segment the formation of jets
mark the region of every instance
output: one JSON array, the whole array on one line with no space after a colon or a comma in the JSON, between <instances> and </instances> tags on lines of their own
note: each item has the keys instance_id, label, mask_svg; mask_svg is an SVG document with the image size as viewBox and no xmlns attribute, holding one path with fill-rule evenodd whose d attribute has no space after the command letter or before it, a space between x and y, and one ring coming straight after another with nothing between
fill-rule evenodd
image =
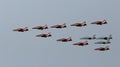
<instances>
[{"instance_id":1,"label":"formation of jets","mask_svg":"<svg viewBox=\"0 0 120 67\"><path fill-rule=\"evenodd\" d=\"M110 42L111 44L110 39L112 39L112 35L102 37L98 37L97 39L96 35L93 35L93 37L88 37L90 36L81 38L79 39L83 39L92 40L92 39L96 40L94 39L99 40L107 40L105 41L100 41L93 43L96 44L110 44ZM103 51L110 50L109 46L105 46L107 47L101 47L94 49L96 50Z\"/></svg>"},{"instance_id":2,"label":"formation of jets","mask_svg":"<svg viewBox=\"0 0 120 67\"><path fill-rule=\"evenodd\" d=\"M74 26L78 27L87 26L86 21L85 21L81 23L79 22L71 24L70 26ZM57 24L49 27L54 28L66 28L67 27L66 23L62 24ZM41 30L48 29L48 25L47 24L45 25L41 26L43 25L33 27L32 29L36 29ZM93 24L100 25L107 24L107 21L106 20L102 20L100 21L95 21L90 23ZM14 31L23 32L28 31L28 27L24 27L26 28L19 28L12 30Z\"/></svg>"},{"instance_id":3,"label":"formation of jets","mask_svg":"<svg viewBox=\"0 0 120 67\"><path fill-rule=\"evenodd\" d=\"M103 37L100 37L96 38L96 35L93 35L93 37L88 37L90 36L79 38L81 39L92 40L92 39L96 40L94 39L99 40L108 40L106 41L100 41L94 43L96 44L110 44L110 42L111 44L110 39L112 39L112 35L107 36Z\"/></svg>"},{"instance_id":4,"label":"formation of jets","mask_svg":"<svg viewBox=\"0 0 120 67\"><path fill-rule=\"evenodd\" d=\"M80 38L80 39L89 40L96 40L94 39L99 40L107 40L105 41L100 41L93 43L96 44L110 44L110 42L111 44L110 39L112 39L112 35L107 36L103 37L98 37L97 39L96 35L92 35L94 36L89 36ZM79 22L71 24L70 26L80 27L87 26L86 21L82 22ZM58 29L65 28L67 27L66 23L62 23L64 24L58 24L50 26L50 28L58 28L56 29L60 28ZM33 27L32 29L43 30L48 29L49 28L47 24L45 25L41 25ZM45 38L50 37L52 36L51 32L47 32L49 33L44 33L36 35L36 37L41 37ZM78 41L80 42L73 43L73 45L82 46L89 45L88 41ZM100 25L107 24L107 21L106 20L102 20L100 21L95 21L90 23L93 24ZM70 37L66 38L60 38L55 41L64 42L68 42L72 41L72 38ZM13 29L13 31L24 32L29 31L28 27L23 27L25 28L19 28ZM107 46L105 47L103 47L95 48L95 50L103 51L111 49Z\"/></svg>"}]
</instances>

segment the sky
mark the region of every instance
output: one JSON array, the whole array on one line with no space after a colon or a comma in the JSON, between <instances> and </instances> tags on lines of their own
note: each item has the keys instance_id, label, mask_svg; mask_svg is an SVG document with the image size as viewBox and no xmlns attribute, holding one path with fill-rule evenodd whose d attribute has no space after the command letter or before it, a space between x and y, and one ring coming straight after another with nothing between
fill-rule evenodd
<instances>
[{"instance_id":1,"label":"sky","mask_svg":"<svg viewBox=\"0 0 120 67\"><path fill-rule=\"evenodd\" d=\"M0 28L1 32L0 39L0 67L81 67L79 66L86 67L118 67L120 66L119 61L120 63L119 55L120 57L119 48L120 47L119 43L120 37L119 39L120 34L119 29L119 19L120 15L119 14L120 10L119 5L120 7L120 1L118 0L73 0L23 0L0 0ZM107 46L105 45L97 44L93 44L99 40L88 40L89 44L90 45L81 47L82 46L77 46L71 45L74 43L80 41L86 41L84 40L80 40L81 37L88 36L93 36L95 33L96 37L107 36L111 34L112 34L113 38L111 41L111 44L108 44L111 50L107 51L102 51L102 52L93 50L98 47L100 47ZM45 25L46 23L49 27L56 24L64 24L62 23L67 23L67 28L61 29L54 29L50 28L46 30L33 30L32 27L40 25ZM104 20L102 19L107 19L108 24L100 26L90 24L91 22L99 20ZM68 37L71 36L73 40L73 41L65 43L59 42L56 41L56 39L64 37ZM71 27L70 24L77 22L84 22L82 21L86 21L87 25L86 27ZM46 38L38 38L34 36L41 33L47 33L51 31L52 37ZM21 33L19 32L13 32L12 30L20 27L28 27L30 31Z\"/></svg>"}]
</instances>

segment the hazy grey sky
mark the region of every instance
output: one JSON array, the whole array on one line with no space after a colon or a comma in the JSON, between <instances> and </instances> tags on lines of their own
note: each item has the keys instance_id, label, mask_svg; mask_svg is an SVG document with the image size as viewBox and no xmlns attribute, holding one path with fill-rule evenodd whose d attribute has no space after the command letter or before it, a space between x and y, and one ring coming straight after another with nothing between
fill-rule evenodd
<instances>
[{"instance_id":1,"label":"hazy grey sky","mask_svg":"<svg viewBox=\"0 0 120 67\"><path fill-rule=\"evenodd\" d=\"M120 61L119 57L120 57L119 49L120 45L118 44L120 39L119 36L120 36L119 27L120 25L119 20L120 16L119 14L120 10L119 5L120 7L120 1L118 0L66 0L0 0L0 28L1 32L0 43L0 67L81 67L119 67L120 65ZM95 44L93 43L97 40L93 40L89 41L89 45L84 47L74 46L72 45L74 42L83 41L78 38L85 36L90 36L94 35L95 33L97 37L102 36L106 36L110 34L112 34L113 38L113 40L111 40L110 48L111 50L103 52L95 51L93 50L97 47L106 46L104 45ZM48 26L50 26L56 24L63 24L61 23L66 23L68 27L64 29L50 29L41 31L35 30L30 29L35 26L40 25L48 24ZM88 25L85 27L80 28L72 27L69 25L75 22L79 22L80 21L86 21ZM109 22L108 23L107 25L99 26L89 24L93 21L100 20L101 20L105 19ZM70 36L74 39L72 40L74 41L66 43L56 42L56 39L63 37L67 37ZM25 26L29 27L30 31L22 33L14 32L11 30L18 27L27 27ZM49 38L36 38L35 35L41 33L48 33L46 32L51 32L53 36Z\"/></svg>"}]
</instances>

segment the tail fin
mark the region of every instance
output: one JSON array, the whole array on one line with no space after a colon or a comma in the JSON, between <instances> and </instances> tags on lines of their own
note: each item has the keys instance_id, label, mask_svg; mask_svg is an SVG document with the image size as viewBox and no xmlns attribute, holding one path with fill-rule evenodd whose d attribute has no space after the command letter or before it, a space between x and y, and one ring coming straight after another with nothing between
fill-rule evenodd
<instances>
[{"instance_id":1,"label":"tail fin","mask_svg":"<svg viewBox=\"0 0 120 67\"><path fill-rule=\"evenodd\" d=\"M48 32L48 34L51 34L51 32Z\"/></svg>"},{"instance_id":2,"label":"tail fin","mask_svg":"<svg viewBox=\"0 0 120 67\"><path fill-rule=\"evenodd\" d=\"M109 46L105 46L105 48L109 48Z\"/></svg>"},{"instance_id":3,"label":"tail fin","mask_svg":"<svg viewBox=\"0 0 120 67\"><path fill-rule=\"evenodd\" d=\"M44 26L48 26L46 23Z\"/></svg>"},{"instance_id":4,"label":"tail fin","mask_svg":"<svg viewBox=\"0 0 120 67\"><path fill-rule=\"evenodd\" d=\"M94 39L96 39L96 35L94 33L93 38Z\"/></svg>"},{"instance_id":5,"label":"tail fin","mask_svg":"<svg viewBox=\"0 0 120 67\"><path fill-rule=\"evenodd\" d=\"M28 27L24 27L24 29L28 29Z\"/></svg>"},{"instance_id":6,"label":"tail fin","mask_svg":"<svg viewBox=\"0 0 120 67\"><path fill-rule=\"evenodd\" d=\"M66 26L66 23L62 24Z\"/></svg>"},{"instance_id":7,"label":"tail fin","mask_svg":"<svg viewBox=\"0 0 120 67\"><path fill-rule=\"evenodd\" d=\"M110 33L109 38L110 39L112 39L112 35Z\"/></svg>"},{"instance_id":8,"label":"tail fin","mask_svg":"<svg viewBox=\"0 0 120 67\"><path fill-rule=\"evenodd\" d=\"M65 27L67 27L65 22L62 26Z\"/></svg>"},{"instance_id":9,"label":"tail fin","mask_svg":"<svg viewBox=\"0 0 120 67\"><path fill-rule=\"evenodd\" d=\"M88 41L85 41L85 43L88 43Z\"/></svg>"},{"instance_id":10,"label":"tail fin","mask_svg":"<svg viewBox=\"0 0 120 67\"><path fill-rule=\"evenodd\" d=\"M86 24L86 21L83 21L84 24Z\"/></svg>"},{"instance_id":11,"label":"tail fin","mask_svg":"<svg viewBox=\"0 0 120 67\"><path fill-rule=\"evenodd\" d=\"M110 42L110 39L107 39L107 42Z\"/></svg>"},{"instance_id":12,"label":"tail fin","mask_svg":"<svg viewBox=\"0 0 120 67\"><path fill-rule=\"evenodd\" d=\"M106 46L105 48L106 50L110 50L109 46Z\"/></svg>"}]
</instances>

